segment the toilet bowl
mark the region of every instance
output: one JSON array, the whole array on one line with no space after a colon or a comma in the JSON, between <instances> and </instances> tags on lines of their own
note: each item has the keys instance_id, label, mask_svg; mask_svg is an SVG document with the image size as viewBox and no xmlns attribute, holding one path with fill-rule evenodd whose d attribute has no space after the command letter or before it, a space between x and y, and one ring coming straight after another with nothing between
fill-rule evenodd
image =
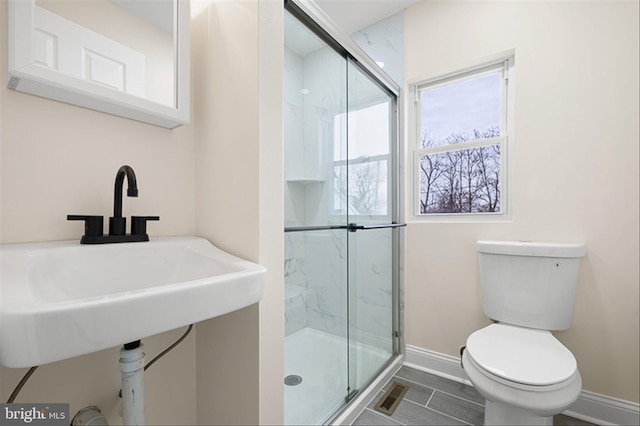
<instances>
[{"instance_id":1,"label":"toilet bowl","mask_svg":"<svg viewBox=\"0 0 640 426\"><path fill-rule=\"evenodd\" d=\"M574 356L550 332L500 324L493 324L473 333L467 340L467 346L461 359L466 373L476 389L486 399L485 414L485 424L524 425L553 425L553 416L563 411L574 403L581 391L581 379Z\"/></svg>"},{"instance_id":2,"label":"toilet bowl","mask_svg":"<svg viewBox=\"0 0 640 426\"><path fill-rule=\"evenodd\" d=\"M561 413L575 402L580 393L582 383L576 360L572 353L553 336L550 330L564 330L570 327L577 281L579 261L587 253L584 244L539 243L518 241L477 241L479 271L482 288L484 312L495 323L474 332L468 337L462 357L462 365L471 383L486 400L485 411L485 424L526 425L553 425L553 415Z\"/></svg>"}]
</instances>

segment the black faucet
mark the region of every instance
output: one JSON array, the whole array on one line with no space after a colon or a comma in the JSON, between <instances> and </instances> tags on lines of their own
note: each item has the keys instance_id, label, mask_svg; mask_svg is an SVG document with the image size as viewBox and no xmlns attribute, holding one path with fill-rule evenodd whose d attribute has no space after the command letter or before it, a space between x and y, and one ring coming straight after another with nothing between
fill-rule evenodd
<instances>
[{"instance_id":1,"label":"black faucet","mask_svg":"<svg viewBox=\"0 0 640 426\"><path fill-rule=\"evenodd\" d=\"M114 190L114 210L113 217L110 217L109 222L109 235L125 235L126 231L126 218L122 217L122 209L124 178L126 174L128 187L127 190L127 197L137 197L138 195L137 182L134 170L128 165L121 166L116 175Z\"/></svg>"},{"instance_id":2,"label":"black faucet","mask_svg":"<svg viewBox=\"0 0 640 426\"><path fill-rule=\"evenodd\" d=\"M135 242L150 241L146 230L146 225L147 221L155 221L159 220L159 216L132 216L131 230L131 234L126 234L126 218L122 216L122 192L124 184L124 177L127 176L127 196L132 197L137 197L138 193L136 176L134 171L129 165L123 165L116 174L114 190L114 211L113 216L109 218L109 235L103 235L103 216L75 215L68 215L66 220L81 220L85 221L85 233L81 240L81 244L97 244L127 242Z\"/></svg>"}]
</instances>

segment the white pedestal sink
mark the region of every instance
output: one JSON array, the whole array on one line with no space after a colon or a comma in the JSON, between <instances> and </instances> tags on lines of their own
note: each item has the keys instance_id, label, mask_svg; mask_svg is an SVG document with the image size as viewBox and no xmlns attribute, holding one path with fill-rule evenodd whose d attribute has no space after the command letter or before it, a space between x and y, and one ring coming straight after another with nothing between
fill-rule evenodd
<instances>
[{"instance_id":1,"label":"white pedestal sink","mask_svg":"<svg viewBox=\"0 0 640 426\"><path fill-rule=\"evenodd\" d=\"M223 252L201 237L157 237L148 242L95 245L82 245L75 241L0 245L0 363L9 368L31 367L81 355L139 340L145 337L225 314L258 302L263 296L266 268Z\"/></svg>"}]
</instances>

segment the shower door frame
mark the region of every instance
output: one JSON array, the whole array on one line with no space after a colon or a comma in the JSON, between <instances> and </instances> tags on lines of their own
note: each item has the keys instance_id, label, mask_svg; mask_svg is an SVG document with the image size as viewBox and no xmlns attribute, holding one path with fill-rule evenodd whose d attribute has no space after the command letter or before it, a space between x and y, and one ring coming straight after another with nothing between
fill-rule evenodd
<instances>
[{"instance_id":1,"label":"shower door frame","mask_svg":"<svg viewBox=\"0 0 640 426\"><path fill-rule=\"evenodd\" d=\"M402 290L402 271L404 236L401 228L407 225L403 222L403 200L401 196L403 184L400 174L400 164L404 154L401 143L402 125L400 118L402 110L401 91L400 86L377 65L351 38L343 33L328 16L314 2L306 0L283 0L285 9L349 62L350 61L390 96L392 107L392 119L390 124L391 144L391 210L391 223L381 226L372 224L371 228L399 228L392 231L392 321L393 335L392 354L373 379L394 365L401 366L400 359L404 356L403 315L401 300ZM291 228L285 228L285 232L305 231L325 229L342 229L353 232L359 229L370 229L368 225L355 227L351 223L346 226L337 225L317 226L306 226ZM347 396L343 405L328 419L326 424L330 424L344 413L356 396L365 388L371 384L371 380L368 385Z\"/></svg>"}]
</instances>

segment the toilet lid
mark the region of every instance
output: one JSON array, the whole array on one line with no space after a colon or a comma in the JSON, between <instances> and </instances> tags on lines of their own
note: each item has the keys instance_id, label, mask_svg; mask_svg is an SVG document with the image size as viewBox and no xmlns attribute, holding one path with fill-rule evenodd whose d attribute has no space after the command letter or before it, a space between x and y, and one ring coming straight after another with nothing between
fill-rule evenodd
<instances>
[{"instance_id":1,"label":"toilet lid","mask_svg":"<svg viewBox=\"0 0 640 426\"><path fill-rule=\"evenodd\" d=\"M549 331L530 329L501 324L492 324L471 334L467 341L466 349L475 361L483 368L492 374L513 382L530 385L549 385L565 381L573 375L578 367L573 354L557 340Z\"/></svg>"}]
</instances>

